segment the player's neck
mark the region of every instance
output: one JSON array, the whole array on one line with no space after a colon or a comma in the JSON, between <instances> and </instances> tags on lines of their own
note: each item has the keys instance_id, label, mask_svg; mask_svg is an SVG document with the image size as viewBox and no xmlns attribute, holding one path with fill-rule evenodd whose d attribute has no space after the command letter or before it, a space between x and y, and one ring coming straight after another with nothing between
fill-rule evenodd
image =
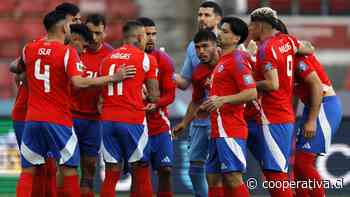
<instances>
[{"instance_id":1,"label":"player's neck","mask_svg":"<svg viewBox=\"0 0 350 197\"><path fill-rule=\"evenodd\" d=\"M232 53L236 50L236 46L234 45L232 45L228 47L222 49L222 56L224 56L228 54Z\"/></svg>"},{"instance_id":2,"label":"player's neck","mask_svg":"<svg viewBox=\"0 0 350 197\"><path fill-rule=\"evenodd\" d=\"M260 37L260 41L263 41L270 37L272 37L274 34L274 30L272 29L270 30L264 30L261 35Z\"/></svg>"},{"instance_id":3,"label":"player's neck","mask_svg":"<svg viewBox=\"0 0 350 197\"><path fill-rule=\"evenodd\" d=\"M51 33L49 33L47 34L47 38L46 40L50 42L54 41L59 42L63 44L65 39L65 36L63 35L59 35Z\"/></svg>"}]
</instances>

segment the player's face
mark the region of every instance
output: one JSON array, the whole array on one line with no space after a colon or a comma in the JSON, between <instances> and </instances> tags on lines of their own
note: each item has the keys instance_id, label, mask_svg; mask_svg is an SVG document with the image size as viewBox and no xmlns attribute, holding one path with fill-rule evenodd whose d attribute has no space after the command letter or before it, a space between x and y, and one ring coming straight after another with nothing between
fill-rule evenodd
<instances>
[{"instance_id":1,"label":"player's face","mask_svg":"<svg viewBox=\"0 0 350 197\"><path fill-rule=\"evenodd\" d=\"M149 52L150 51L154 50L156 44L157 38L157 30L155 26L148 26L150 27L145 27L146 37L147 41L145 51Z\"/></svg>"},{"instance_id":2,"label":"player's face","mask_svg":"<svg viewBox=\"0 0 350 197\"><path fill-rule=\"evenodd\" d=\"M75 33L71 34L70 39L69 45L70 45L75 48L78 52L79 54L83 52L84 50L88 45L88 44L84 39L83 37L77 34L73 34Z\"/></svg>"},{"instance_id":3,"label":"player's face","mask_svg":"<svg viewBox=\"0 0 350 197\"><path fill-rule=\"evenodd\" d=\"M138 29L137 34L137 38L139 42L140 48L140 49L144 51L145 50L147 41L145 29L146 28L142 27Z\"/></svg>"},{"instance_id":4,"label":"player's face","mask_svg":"<svg viewBox=\"0 0 350 197\"><path fill-rule=\"evenodd\" d=\"M262 25L260 23L256 22L250 22L249 27L248 25L249 32L249 36L255 41L260 41L260 34L262 30Z\"/></svg>"},{"instance_id":5,"label":"player's face","mask_svg":"<svg viewBox=\"0 0 350 197\"><path fill-rule=\"evenodd\" d=\"M98 50L102 44L104 40L105 36L105 28L103 24L101 24L97 26L92 23L88 23L86 24L89 29L93 35L94 42L90 44L92 45L88 46L93 50Z\"/></svg>"},{"instance_id":6,"label":"player's face","mask_svg":"<svg viewBox=\"0 0 350 197\"><path fill-rule=\"evenodd\" d=\"M214 9L212 8L208 8L200 7L198 11L197 21L199 26L199 29L208 29L206 28L212 29L219 24L220 18L220 16L218 16L214 13Z\"/></svg>"},{"instance_id":7,"label":"player's face","mask_svg":"<svg viewBox=\"0 0 350 197\"><path fill-rule=\"evenodd\" d=\"M220 44L220 46L222 49L229 48L233 46L236 46L240 38L241 37L237 36L231 31L230 26L228 23L223 23L220 28L218 39Z\"/></svg>"},{"instance_id":8,"label":"player's face","mask_svg":"<svg viewBox=\"0 0 350 197\"><path fill-rule=\"evenodd\" d=\"M215 43L213 41L209 41L209 40L207 41L203 41L196 43L195 42L196 53L201 62L202 63L206 64L211 63L215 55L216 51L217 48Z\"/></svg>"}]
</instances>

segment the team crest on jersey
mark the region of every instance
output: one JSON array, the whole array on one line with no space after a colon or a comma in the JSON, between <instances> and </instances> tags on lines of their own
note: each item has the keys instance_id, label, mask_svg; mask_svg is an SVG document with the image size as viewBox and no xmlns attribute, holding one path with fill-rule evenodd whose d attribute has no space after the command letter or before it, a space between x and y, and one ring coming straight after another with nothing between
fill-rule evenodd
<instances>
[{"instance_id":1,"label":"team crest on jersey","mask_svg":"<svg viewBox=\"0 0 350 197\"><path fill-rule=\"evenodd\" d=\"M224 64L223 66L222 64L218 66L218 72L222 72L224 69Z\"/></svg>"},{"instance_id":2,"label":"team crest on jersey","mask_svg":"<svg viewBox=\"0 0 350 197\"><path fill-rule=\"evenodd\" d=\"M245 85L249 85L254 83L254 79L253 79L252 75L248 74L244 75L243 76L243 77Z\"/></svg>"},{"instance_id":3,"label":"team crest on jersey","mask_svg":"<svg viewBox=\"0 0 350 197\"><path fill-rule=\"evenodd\" d=\"M304 72L303 71L307 70L308 65L306 64L302 61L301 61L298 66L299 73L300 72Z\"/></svg>"},{"instance_id":4,"label":"team crest on jersey","mask_svg":"<svg viewBox=\"0 0 350 197\"><path fill-rule=\"evenodd\" d=\"M272 70L272 64L270 62L266 64L264 68L266 72L267 71Z\"/></svg>"}]
</instances>

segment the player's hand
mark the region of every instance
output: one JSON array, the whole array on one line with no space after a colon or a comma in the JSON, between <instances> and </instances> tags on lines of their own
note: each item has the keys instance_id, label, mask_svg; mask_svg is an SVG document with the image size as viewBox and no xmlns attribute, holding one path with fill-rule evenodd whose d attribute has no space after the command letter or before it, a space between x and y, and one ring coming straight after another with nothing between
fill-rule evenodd
<instances>
[{"instance_id":1,"label":"player's hand","mask_svg":"<svg viewBox=\"0 0 350 197\"><path fill-rule=\"evenodd\" d=\"M156 104L152 103L148 103L143 109L146 111L147 111L151 112L156 110L157 108Z\"/></svg>"},{"instance_id":2,"label":"player's hand","mask_svg":"<svg viewBox=\"0 0 350 197\"><path fill-rule=\"evenodd\" d=\"M175 139L182 134L183 134L183 133L187 126L188 125L183 122L181 122L175 126L176 127L172 129L172 137Z\"/></svg>"},{"instance_id":3,"label":"player's hand","mask_svg":"<svg viewBox=\"0 0 350 197\"><path fill-rule=\"evenodd\" d=\"M209 97L208 100L203 103L200 107L201 110L205 110L209 112L211 112L220 108L224 104L223 97L215 96L216 95Z\"/></svg>"},{"instance_id":4,"label":"player's hand","mask_svg":"<svg viewBox=\"0 0 350 197\"><path fill-rule=\"evenodd\" d=\"M21 83L22 83L26 85L27 85L26 76L24 71L23 73L17 74L16 73L14 80L15 78L15 82L18 87Z\"/></svg>"},{"instance_id":5,"label":"player's hand","mask_svg":"<svg viewBox=\"0 0 350 197\"><path fill-rule=\"evenodd\" d=\"M114 82L115 81L121 81L125 79L132 78L134 78L136 74L136 70L135 66L122 66L120 67L119 67L116 73L112 76Z\"/></svg>"},{"instance_id":6,"label":"player's hand","mask_svg":"<svg viewBox=\"0 0 350 197\"><path fill-rule=\"evenodd\" d=\"M316 133L317 121L306 121L303 127L303 134L305 138L310 138L314 137Z\"/></svg>"}]
</instances>

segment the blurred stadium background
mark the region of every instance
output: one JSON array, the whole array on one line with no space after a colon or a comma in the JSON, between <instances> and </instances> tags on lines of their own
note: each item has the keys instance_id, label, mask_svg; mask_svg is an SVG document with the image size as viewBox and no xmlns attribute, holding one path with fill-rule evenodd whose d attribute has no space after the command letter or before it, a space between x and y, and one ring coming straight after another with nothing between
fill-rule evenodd
<instances>
[{"instance_id":1,"label":"blurred stadium background","mask_svg":"<svg viewBox=\"0 0 350 197\"><path fill-rule=\"evenodd\" d=\"M231 14L241 16L249 23L248 14L256 8L263 6L269 6L275 9L288 26L290 32L299 38L311 41L317 49L317 55L326 68L335 88L342 99L344 114L343 122L334 140L330 154L317 162L320 171L325 179L336 179L343 178L345 188L328 190L329 194L339 196L350 196L350 63L350 0L217 0L223 7L226 15ZM47 12L63 1L59 0L0 0L0 7L0 156L0 196L14 196L16 180L20 169L19 158L10 116L12 107L16 94L16 88L13 81L13 75L9 73L8 63L18 56L24 44L43 35L44 31L42 24L42 18ZM196 13L201 0L68 0L79 5L83 16L90 13L103 13L107 18L107 41L115 47L120 46L121 26L126 20L135 18L139 16L146 16L154 19L158 27L158 46L165 47L166 51L172 56L176 64L176 72L181 69L186 46L196 31ZM187 173L188 163L186 155L187 144L186 139L187 135L174 142L176 158L174 177L174 191L184 194L189 193L191 186ZM171 114L172 123L177 122L185 112L189 97L189 92L178 91L176 101L171 107ZM258 168L254 160L250 158L246 177L255 177L261 180ZM261 187L251 192L255 195L267 195ZM123 190L128 190L129 179L125 178L122 184ZM98 177L96 181L97 186L101 178Z\"/></svg>"}]
</instances>

